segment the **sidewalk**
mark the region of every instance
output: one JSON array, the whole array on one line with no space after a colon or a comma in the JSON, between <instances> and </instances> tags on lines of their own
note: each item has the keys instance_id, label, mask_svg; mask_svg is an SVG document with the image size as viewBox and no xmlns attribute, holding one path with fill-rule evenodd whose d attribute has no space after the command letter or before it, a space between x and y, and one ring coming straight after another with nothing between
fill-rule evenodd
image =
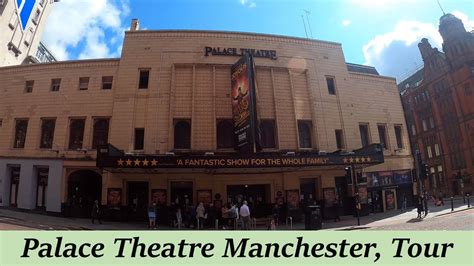
<instances>
[{"instance_id":1,"label":"sidewalk","mask_svg":"<svg viewBox=\"0 0 474 266\"><path fill-rule=\"evenodd\" d=\"M70 218L58 217L8 209L4 208L0 210L0 223L5 223L29 227L41 230L148 230L146 220L142 223L134 223L112 222L106 221L101 224L92 224L90 219ZM378 226L386 226L392 224L398 224L411 221L417 217L417 213L415 208L411 208L404 212L397 210L360 217L360 226L357 226L357 218L350 216L341 216L341 221L335 222L331 220L323 220L322 230L358 230L370 228L376 228ZM429 204L429 215L423 219L430 219L434 217L451 213L451 208L450 201L446 200L444 206L435 206L431 201ZM464 204L462 198L454 200L454 211L461 211L467 209L467 204ZM292 229L295 230L305 230L305 224L301 223L294 223ZM290 225L281 224L276 230L291 230ZM177 230L177 228L163 226L159 226L157 230ZM258 226L255 230L267 230L267 226ZM196 230L187 228L181 230Z\"/></svg>"}]
</instances>

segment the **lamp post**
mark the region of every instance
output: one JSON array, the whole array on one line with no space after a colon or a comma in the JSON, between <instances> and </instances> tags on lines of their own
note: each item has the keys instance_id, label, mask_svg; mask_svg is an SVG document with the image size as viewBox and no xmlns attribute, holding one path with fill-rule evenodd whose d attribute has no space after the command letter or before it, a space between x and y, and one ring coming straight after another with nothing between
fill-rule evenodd
<instances>
[{"instance_id":1,"label":"lamp post","mask_svg":"<svg viewBox=\"0 0 474 266\"><path fill-rule=\"evenodd\" d=\"M351 179L354 186L355 196L355 202L356 212L357 222L358 226L360 226L360 222L359 211L360 201L358 191L358 182L357 178L354 164L352 164L351 167Z\"/></svg>"}]
</instances>

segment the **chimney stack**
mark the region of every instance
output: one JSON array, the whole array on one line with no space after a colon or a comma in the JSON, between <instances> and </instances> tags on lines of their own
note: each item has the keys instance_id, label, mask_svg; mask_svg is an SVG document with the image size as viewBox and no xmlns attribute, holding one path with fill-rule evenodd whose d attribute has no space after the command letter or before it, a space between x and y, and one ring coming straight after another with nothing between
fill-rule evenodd
<instances>
[{"instance_id":1,"label":"chimney stack","mask_svg":"<svg viewBox=\"0 0 474 266\"><path fill-rule=\"evenodd\" d=\"M139 20L135 18L133 20L132 18L131 24L130 31L135 31L139 30Z\"/></svg>"}]
</instances>

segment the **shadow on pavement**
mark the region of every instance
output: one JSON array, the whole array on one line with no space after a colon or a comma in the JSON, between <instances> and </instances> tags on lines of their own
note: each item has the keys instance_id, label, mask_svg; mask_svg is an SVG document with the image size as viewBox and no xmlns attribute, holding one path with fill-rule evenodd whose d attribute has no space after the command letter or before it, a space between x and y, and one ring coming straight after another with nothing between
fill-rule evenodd
<instances>
[{"instance_id":1,"label":"shadow on pavement","mask_svg":"<svg viewBox=\"0 0 474 266\"><path fill-rule=\"evenodd\" d=\"M405 223L414 223L421 222L424 220L422 219L414 218L409 220Z\"/></svg>"}]
</instances>

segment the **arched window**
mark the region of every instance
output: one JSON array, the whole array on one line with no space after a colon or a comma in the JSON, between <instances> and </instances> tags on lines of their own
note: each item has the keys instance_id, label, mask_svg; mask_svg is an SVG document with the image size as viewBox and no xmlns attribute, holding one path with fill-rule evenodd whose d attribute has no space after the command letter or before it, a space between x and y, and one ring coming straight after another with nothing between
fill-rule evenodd
<instances>
[{"instance_id":1,"label":"arched window","mask_svg":"<svg viewBox=\"0 0 474 266\"><path fill-rule=\"evenodd\" d=\"M260 125L261 143L262 148L276 148L275 128L275 124L273 120L263 120L265 121L261 121Z\"/></svg>"},{"instance_id":2,"label":"arched window","mask_svg":"<svg viewBox=\"0 0 474 266\"><path fill-rule=\"evenodd\" d=\"M231 121L232 120L222 120L217 123L216 131L217 130L216 134L217 136L217 148L220 149L226 149L233 148L234 146L234 142L233 125Z\"/></svg>"},{"instance_id":3,"label":"arched window","mask_svg":"<svg viewBox=\"0 0 474 266\"><path fill-rule=\"evenodd\" d=\"M298 121L298 122L299 144L300 148L310 148L312 147L311 134L311 130L309 124L309 122L303 121Z\"/></svg>"},{"instance_id":4,"label":"arched window","mask_svg":"<svg viewBox=\"0 0 474 266\"><path fill-rule=\"evenodd\" d=\"M180 120L175 122L174 131L174 148L177 149L190 149L191 147L191 126L189 121Z\"/></svg>"}]
</instances>

